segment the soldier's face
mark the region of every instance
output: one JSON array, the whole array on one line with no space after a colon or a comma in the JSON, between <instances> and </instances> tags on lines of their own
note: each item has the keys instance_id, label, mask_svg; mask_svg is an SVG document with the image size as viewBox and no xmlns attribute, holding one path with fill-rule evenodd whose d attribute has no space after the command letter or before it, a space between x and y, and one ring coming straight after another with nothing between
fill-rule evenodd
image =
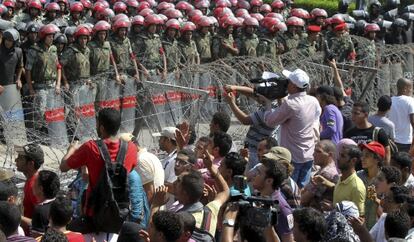
<instances>
[{"instance_id":1,"label":"soldier's face","mask_svg":"<svg viewBox=\"0 0 414 242\"><path fill-rule=\"evenodd\" d=\"M76 20L79 19L80 15L80 12L72 12L71 14L72 18Z\"/></svg>"},{"instance_id":2,"label":"soldier's face","mask_svg":"<svg viewBox=\"0 0 414 242\"><path fill-rule=\"evenodd\" d=\"M201 31L203 34L207 34L209 31L209 27L202 27Z\"/></svg>"},{"instance_id":3,"label":"soldier's face","mask_svg":"<svg viewBox=\"0 0 414 242\"><path fill-rule=\"evenodd\" d=\"M122 39L124 39L126 37L127 29L128 28L120 28L118 32L118 36Z\"/></svg>"},{"instance_id":4,"label":"soldier's face","mask_svg":"<svg viewBox=\"0 0 414 242\"><path fill-rule=\"evenodd\" d=\"M50 35L46 35L44 41L45 45L50 46L53 44L53 36L52 34Z\"/></svg>"},{"instance_id":5,"label":"soldier's face","mask_svg":"<svg viewBox=\"0 0 414 242\"><path fill-rule=\"evenodd\" d=\"M30 32L28 35L28 39L33 42L35 42L35 41L37 37L37 33L35 32Z\"/></svg>"},{"instance_id":6,"label":"soldier's face","mask_svg":"<svg viewBox=\"0 0 414 242\"><path fill-rule=\"evenodd\" d=\"M346 30L339 30L341 31L336 31L336 36L338 37L342 37L344 35L345 31Z\"/></svg>"},{"instance_id":7,"label":"soldier's face","mask_svg":"<svg viewBox=\"0 0 414 242\"><path fill-rule=\"evenodd\" d=\"M227 30L227 34L232 34L234 30L233 26L228 26Z\"/></svg>"},{"instance_id":8,"label":"soldier's face","mask_svg":"<svg viewBox=\"0 0 414 242\"><path fill-rule=\"evenodd\" d=\"M190 41L192 38L192 31L186 31L184 35L184 38L188 41Z\"/></svg>"},{"instance_id":9,"label":"soldier's face","mask_svg":"<svg viewBox=\"0 0 414 242\"><path fill-rule=\"evenodd\" d=\"M317 25L323 25L325 20L325 18L323 17L317 17L315 22L316 22Z\"/></svg>"},{"instance_id":10,"label":"soldier's face","mask_svg":"<svg viewBox=\"0 0 414 242\"><path fill-rule=\"evenodd\" d=\"M59 4L61 11L62 12L66 11L66 4L64 2L60 2L57 4Z\"/></svg>"},{"instance_id":11,"label":"soldier's face","mask_svg":"<svg viewBox=\"0 0 414 242\"><path fill-rule=\"evenodd\" d=\"M98 39L100 42L104 42L106 39L106 31L101 31L99 32L98 33Z\"/></svg>"},{"instance_id":12,"label":"soldier's face","mask_svg":"<svg viewBox=\"0 0 414 242\"><path fill-rule=\"evenodd\" d=\"M8 11L8 16L11 17L12 17L14 12L13 8L10 8L9 6Z\"/></svg>"},{"instance_id":13,"label":"soldier's face","mask_svg":"<svg viewBox=\"0 0 414 242\"><path fill-rule=\"evenodd\" d=\"M374 40L376 36L376 32L370 32L368 33L368 37L370 40Z\"/></svg>"},{"instance_id":14,"label":"soldier's face","mask_svg":"<svg viewBox=\"0 0 414 242\"><path fill-rule=\"evenodd\" d=\"M148 32L152 34L156 33L157 27L155 24L152 24L148 26Z\"/></svg>"},{"instance_id":15,"label":"soldier's face","mask_svg":"<svg viewBox=\"0 0 414 242\"><path fill-rule=\"evenodd\" d=\"M245 33L252 34L255 32L255 28L252 26L246 26L245 31L247 32Z\"/></svg>"},{"instance_id":16,"label":"soldier's face","mask_svg":"<svg viewBox=\"0 0 414 242\"><path fill-rule=\"evenodd\" d=\"M168 32L168 36L171 38L175 38L176 36L177 30L172 28L169 28L167 34Z\"/></svg>"},{"instance_id":17,"label":"soldier's face","mask_svg":"<svg viewBox=\"0 0 414 242\"><path fill-rule=\"evenodd\" d=\"M48 14L49 18L54 19L56 16L56 11L52 11L48 12Z\"/></svg>"},{"instance_id":18,"label":"soldier's face","mask_svg":"<svg viewBox=\"0 0 414 242\"><path fill-rule=\"evenodd\" d=\"M85 48L87 44L89 38L87 37L89 36L83 36L85 35L81 36L78 38L79 47L80 46L81 48Z\"/></svg>"},{"instance_id":19,"label":"soldier's face","mask_svg":"<svg viewBox=\"0 0 414 242\"><path fill-rule=\"evenodd\" d=\"M29 12L31 16L38 16L39 14L39 10L35 8L30 8L30 11Z\"/></svg>"},{"instance_id":20,"label":"soldier's face","mask_svg":"<svg viewBox=\"0 0 414 242\"><path fill-rule=\"evenodd\" d=\"M13 41L6 39L4 39L4 43L6 48L8 49L12 48L14 44Z\"/></svg>"}]
</instances>

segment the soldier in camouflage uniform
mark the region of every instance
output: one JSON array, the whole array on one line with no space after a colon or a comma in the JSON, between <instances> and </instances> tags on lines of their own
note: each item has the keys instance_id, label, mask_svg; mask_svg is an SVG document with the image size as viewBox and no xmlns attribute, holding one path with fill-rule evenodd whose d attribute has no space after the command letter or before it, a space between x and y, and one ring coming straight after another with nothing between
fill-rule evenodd
<instances>
[{"instance_id":1,"label":"soldier in camouflage uniform","mask_svg":"<svg viewBox=\"0 0 414 242\"><path fill-rule=\"evenodd\" d=\"M335 35L335 37L331 38L330 43L329 49L334 56L338 63L345 62L352 62L354 61L356 57L356 53L354 47L354 46L350 37L347 33L347 27L346 23L345 23L337 25L334 29Z\"/></svg>"},{"instance_id":2,"label":"soldier in camouflage uniform","mask_svg":"<svg viewBox=\"0 0 414 242\"><path fill-rule=\"evenodd\" d=\"M212 52L211 48L212 44L212 36L210 32L210 29L213 23L212 22L210 18L206 16L203 16L198 23L199 28L194 37L195 42L200 56L200 62L202 63L206 63L211 62L212 58Z\"/></svg>"},{"instance_id":3,"label":"soldier in camouflage uniform","mask_svg":"<svg viewBox=\"0 0 414 242\"><path fill-rule=\"evenodd\" d=\"M29 47L35 46L37 42L38 32L40 28L40 26L38 23L34 22L28 24L26 29L27 35L26 41L23 42L20 46L24 53L28 53L26 52L31 48Z\"/></svg>"},{"instance_id":4,"label":"soldier in camouflage uniform","mask_svg":"<svg viewBox=\"0 0 414 242\"><path fill-rule=\"evenodd\" d=\"M362 62L364 66L376 68L375 67L377 64L377 53L375 40L376 38L376 33L380 31L380 27L376 24L372 24L367 24L365 27L365 37L370 40L370 43L362 48L358 48L357 53L357 60Z\"/></svg>"},{"instance_id":5,"label":"soldier in camouflage uniform","mask_svg":"<svg viewBox=\"0 0 414 242\"><path fill-rule=\"evenodd\" d=\"M256 49L258 45L259 41L259 40L256 34L255 35L256 30L259 26L259 24L258 20L252 17L249 17L245 19L243 23L244 29L243 33L240 39L237 40L237 45L240 52L239 54L242 56L250 56L255 57L257 56Z\"/></svg>"},{"instance_id":6,"label":"soldier in camouflage uniform","mask_svg":"<svg viewBox=\"0 0 414 242\"><path fill-rule=\"evenodd\" d=\"M111 41L111 46L114 57L118 70L120 74L128 74L132 76L137 80L140 80L138 65L134 54L132 48L129 38L127 36L127 32L129 25L129 19L119 19L114 23L113 28L113 35Z\"/></svg>"},{"instance_id":7,"label":"soldier in camouflage uniform","mask_svg":"<svg viewBox=\"0 0 414 242\"><path fill-rule=\"evenodd\" d=\"M131 21L131 29L129 33L128 37L132 43L135 43L139 37L142 33L144 28L144 17L137 15L138 16L134 16Z\"/></svg>"},{"instance_id":8,"label":"soldier in camouflage uniform","mask_svg":"<svg viewBox=\"0 0 414 242\"><path fill-rule=\"evenodd\" d=\"M47 98L55 93L60 96L61 78L61 65L59 64L56 46L53 45L54 34L59 33L59 28L53 24L43 25L40 30L39 37L40 41L39 44L30 48L27 55L26 72L26 80L31 95L37 94L34 99L34 106L36 110L35 125L35 129L45 131L46 129L45 111L47 106Z\"/></svg>"},{"instance_id":9,"label":"soldier in camouflage uniform","mask_svg":"<svg viewBox=\"0 0 414 242\"><path fill-rule=\"evenodd\" d=\"M196 28L195 24L191 22L186 22L181 29L181 38L178 44L181 54L180 63L183 67L194 64L200 64L200 60L196 44L192 38L193 32Z\"/></svg>"},{"instance_id":10,"label":"soldier in camouflage uniform","mask_svg":"<svg viewBox=\"0 0 414 242\"><path fill-rule=\"evenodd\" d=\"M278 52L278 48L276 47L280 44L276 41L276 37L279 30L285 26L284 23L279 22L277 19L273 18L265 18L262 23L262 24L265 29L266 30L264 35L259 39L259 43L257 47L257 56L264 56L273 60L276 60Z\"/></svg>"},{"instance_id":11,"label":"soldier in camouflage uniform","mask_svg":"<svg viewBox=\"0 0 414 242\"><path fill-rule=\"evenodd\" d=\"M179 21L174 19L169 19L166 24L166 28L162 41L163 48L165 52L167 63L167 69L168 73L174 72L178 73L179 64L180 58L180 51L178 46L178 42L176 38L180 29L180 25ZM177 78L178 80L178 75Z\"/></svg>"},{"instance_id":12,"label":"soldier in camouflage uniform","mask_svg":"<svg viewBox=\"0 0 414 242\"><path fill-rule=\"evenodd\" d=\"M84 23L84 21L82 18L82 13L84 9L82 3L78 2L73 2L70 7L70 16L68 20L68 25L71 26L77 26L80 24Z\"/></svg>"},{"instance_id":13,"label":"soldier in camouflage uniform","mask_svg":"<svg viewBox=\"0 0 414 242\"><path fill-rule=\"evenodd\" d=\"M60 7L57 3L53 2L52 3L48 3L45 8L46 11L44 21L43 19L43 24L48 24L54 22L56 18L58 12L60 12Z\"/></svg>"},{"instance_id":14,"label":"soldier in camouflage uniform","mask_svg":"<svg viewBox=\"0 0 414 242\"><path fill-rule=\"evenodd\" d=\"M238 25L238 21L236 18L232 17L228 17L223 23L218 34L213 38L212 51L213 49L213 59L225 58L235 56L239 55L239 51L235 42L233 38L233 34L234 26Z\"/></svg>"},{"instance_id":15,"label":"soldier in camouflage uniform","mask_svg":"<svg viewBox=\"0 0 414 242\"><path fill-rule=\"evenodd\" d=\"M28 14L25 14L23 18L22 16L22 21L26 23L33 22L42 23L43 19L41 15L42 8L42 4L37 0L32 0L28 3L27 7L28 11Z\"/></svg>"},{"instance_id":16,"label":"soldier in camouflage uniform","mask_svg":"<svg viewBox=\"0 0 414 242\"><path fill-rule=\"evenodd\" d=\"M14 17L15 2L11 0L7 0L3 2L3 4L6 8L7 6L7 12L2 13L1 18L8 21L12 21Z\"/></svg>"},{"instance_id":17,"label":"soldier in camouflage uniform","mask_svg":"<svg viewBox=\"0 0 414 242\"><path fill-rule=\"evenodd\" d=\"M279 37L278 41L283 44L285 52L289 51L293 49L296 49L300 41L302 28L304 27L305 23L303 20L297 17L291 17L287 19L286 23L288 31L281 35L279 35Z\"/></svg>"},{"instance_id":18,"label":"soldier in camouflage uniform","mask_svg":"<svg viewBox=\"0 0 414 242\"><path fill-rule=\"evenodd\" d=\"M157 26L163 24L163 20L156 15L149 15L145 17L144 24L146 31L137 38L133 46L133 50L141 64L149 71L150 75L162 75L162 79L165 79L167 73L166 60L160 37L157 33Z\"/></svg>"},{"instance_id":19,"label":"soldier in camouflage uniform","mask_svg":"<svg viewBox=\"0 0 414 242\"><path fill-rule=\"evenodd\" d=\"M321 51L318 48L317 44L319 39L319 35L321 30L321 27L317 25L311 25L307 27L308 36L300 41L297 48L298 48L301 53L306 56L311 57L316 54L317 51Z\"/></svg>"}]
</instances>

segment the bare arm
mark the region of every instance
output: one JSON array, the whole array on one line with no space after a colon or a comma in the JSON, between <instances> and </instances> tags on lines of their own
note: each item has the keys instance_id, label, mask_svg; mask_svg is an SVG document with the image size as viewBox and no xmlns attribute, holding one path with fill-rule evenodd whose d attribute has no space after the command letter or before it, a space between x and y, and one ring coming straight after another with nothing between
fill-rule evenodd
<instances>
[{"instance_id":1,"label":"bare arm","mask_svg":"<svg viewBox=\"0 0 414 242\"><path fill-rule=\"evenodd\" d=\"M329 63L332 68L334 76L334 85L338 87L342 90L343 94L343 96L347 96L344 89L343 83L338 70L335 59L329 62Z\"/></svg>"},{"instance_id":2,"label":"bare arm","mask_svg":"<svg viewBox=\"0 0 414 242\"><path fill-rule=\"evenodd\" d=\"M293 233L289 233L291 234L283 235L281 237L281 241L284 242L294 242Z\"/></svg>"},{"instance_id":3,"label":"bare arm","mask_svg":"<svg viewBox=\"0 0 414 242\"><path fill-rule=\"evenodd\" d=\"M70 145L65 156L63 157L61 162L60 167L59 166L61 172L66 172L70 170L71 169L67 163L67 161L69 158L69 157L73 155L77 149L77 141L76 141Z\"/></svg>"},{"instance_id":4,"label":"bare arm","mask_svg":"<svg viewBox=\"0 0 414 242\"><path fill-rule=\"evenodd\" d=\"M231 109L235 115L238 120L244 125L251 125L252 123L252 121L250 117L245 113L237 106L234 94L231 92L229 92L225 97Z\"/></svg>"},{"instance_id":5,"label":"bare arm","mask_svg":"<svg viewBox=\"0 0 414 242\"><path fill-rule=\"evenodd\" d=\"M220 191L214 200L220 203L220 206L224 204L229 198L230 194L230 191L227 183L223 177L218 170L217 166L213 165L212 161L212 157L206 149L204 152L205 158L204 156L203 162L213 178L214 178L217 189L217 191Z\"/></svg>"}]
</instances>

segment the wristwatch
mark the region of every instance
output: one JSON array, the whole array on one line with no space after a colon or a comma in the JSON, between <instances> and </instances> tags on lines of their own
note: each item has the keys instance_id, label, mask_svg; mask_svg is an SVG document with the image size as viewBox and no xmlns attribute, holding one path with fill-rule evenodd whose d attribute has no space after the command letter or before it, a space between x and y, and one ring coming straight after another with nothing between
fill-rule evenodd
<instances>
[{"instance_id":1,"label":"wristwatch","mask_svg":"<svg viewBox=\"0 0 414 242\"><path fill-rule=\"evenodd\" d=\"M235 220L233 219L227 219L223 220L223 225L230 227L234 227L235 223Z\"/></svg>"}]
</instances>

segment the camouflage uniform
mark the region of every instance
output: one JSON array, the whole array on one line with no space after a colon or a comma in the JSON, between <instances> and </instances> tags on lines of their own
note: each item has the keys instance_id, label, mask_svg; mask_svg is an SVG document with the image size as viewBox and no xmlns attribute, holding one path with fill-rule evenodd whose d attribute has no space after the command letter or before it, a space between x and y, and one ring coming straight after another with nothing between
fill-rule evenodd
<instances>
[{"instance_id":1,"label":"camouflage uniform","mask_svg":"<svg viewBox=\"0 0 414 242\"><path fill-rule=\"evenodd\" d=\"M110 43L106 41L102 44L98 41L92 41L88 43L88 46L90 50L90 65L91 75L94 75L102 73L109 71L109 70L111 66L110 57L112 54Z\"/></svg>"},{"instance_id":2,"label":"camouflage uniform","mask_svg":"<svg viewBox=\"0 0 414 242\"><path fill-rule=\"evenodd\" d=\"M27 54L26 70L31 71L31 76L33 88L37 94L34 98L33 102L35 110L34 117L36 121L35 123L35 129L46 129L45 111L47 110L48 98L54 97L54 92L58 74L58 67L59 65L56 46L53 45L48 48L43 44L38 45L40 46L32 46L29 50Z\"/></svg>"},{"instance_id":3,"label":"camouflage uniform","mask_svg":"<svg viewBox=\"0 0 414 242\"><path fill-rule=\"evenodd\" d=\"M70 18L67 20L68 26L77 26L81 24L85 23L85 22L82 18L78 20L74 21L76 20L73 20L73 18Z\"/></svg>"},{"instance_id":4,"label":"camouflage uniform","mask_svg":"<svg viewBox=\"0 0 414 242\"><path fill-rule=\"evenodd\" d=\"M184 65L187 65L196 64L197 56L199 55L197 49L196 43L192 40L188 43L184 41L179 41L178 44L180 51L181 55L180 56L180 63Z\"/></svg>"},{"instance_id":5,"label":"camouflage uniform","mask_svg":"<svg viewBox=\"0 0 414 242\"><path fill-rule=\"evenodd\" d=\"M299 43L300 39L300 35L297 34L293 35L291 33L287 32L285 33L279 36L279 37L278 41L282 43L284 47L284 51L286 52L292 50L292 49L296 49Z\"/></svg>"},{"instance_id":6,"label":"camouflage uniform","mask_svg":"<svg viewBox=\"0 0 414 242\"><path fill-rule=\"evenodd\" d=\"M257 47L257 56L264 56L273 60L276 60L277 56L277 43L276 39L270 36L263 36L263 37L259 39L259 43Z\"/></svg>"},{"instance_id":7,"label":"camouflage uniform","mask_svg":"<svg viewBox=\"0 0 414 242\"><path fill-rule=\"evenodd\" d=\"M248 35L244 34L244 36L243 34L239 40L238 38L237 45L240 51L240 56L250 56L255 57L258 55L257 54L256 50L259 43L259 40L256 34Z\"/></svg>"},{"instance_id":8,"label":"camouflage uniform","mask_svg":"<svg viewBox=\"0 0 414 242\"><path fill-rule=\"evenodd\" d=\"M167 68L168 72L171 72L177 69L180 59L180 51L178 45L178 41L174 39L171 39L165 36L162 40L163 48L164 49L167 61Z\"/></svg>"},{"instance_id":9,"label":"camouflage uniform","mask_svg":"<svg viewBox=\"0 0 414 242\"><path fill-rule=\"evenodd\" d=\"M83 50L79 48L77 44L72 45L67 47L61 57L60 62L63 66L64 72L69 84L76 82L78 82L82 79L90 79L90 49L87 47Z\"/></svg>"},{"instance_id":10,"label":"camouflage uniform","mask_svg":"<svg viewBox=\"0 0 414 242\"><path fill-rule=\"evenodd\" d=\"M315 55L318 50L317 47L317 43L316 41L312 42L307 38L305 38L301 40L300 41L297 48L302 54L310 57L314 55Z\"/></svg>"},{"instance_id":11,"label":"camouflage uniform","mask_svg":"<svg viewBox=\"0 0 414 242\"><path fill-rule=\"evenodd\" d=\"M212 43L212 37L210 33L210 32L204 35L201 33L197 33L195 36L195 42L197 46L197 49L200 55L200 63L207 63L211 61L212 59L212 53L211 49Z\"/></svg>"},{"instance_id":12,"label":"camouflage uniform","mask_svg":"<svg viewBox=\"0 0 414 242\"><path fill-rule=\"evenodd\" d=\"M232 35L228 35L227 38L225 35L221 34L217 34L213 39L212 49L213 51L213 55L214 59L231 57L234 56L231 52L222 46L222 42L231 46L235 46L235 42Z\"/></svg>"},{"instance_id":13,"label":"camouflage uniform","mask_svg":"<svg viewBox=\"0 0 414 242\"><path fill-rule=\"evenodd\" d=\"M123 73L128 72L131 76L135 75L133 60L134 57L131 44L129 38L126 38L123 40L116 36L114 36L111 41L111 46L115 61L116 64L120 73L125 72Z\"/></svg>"},{"instance_id":14,"label":"camouflage uniform","mask_svg":"<svg viewBox=\"0 0 414 242\"><path fill-rule=\"evenodd\" d=\"M25 14L20 17L19 18L21 18L20 22L21 21L27 24L31 22L36 22L42 24L43 22L43 17L40 15L33 19L30 15L26 14ZM13 20L15 21L17 20L17 18L15 19Z\"/></svg>"},{"instance_id":15,"label":"camouflage uniform","mask_svg":"<svg viewBox=\"0 0 414 242\"><path fill-rule=\"evenodd\" d=\"M374 40L371 40L368 44L361 48L358 48L357 51L357 59L358 61L362 61L363 65L369 67L375 67L376 63L376 45Z\"/></svg>"},{"instance_id":16,"label":"camouflage uniform","mask_svg":"<svg viewBox=\"0 0 414 242\"><path fill-rule=\"evenodd\" d=\"M162 45L161 40L158 34L151 34L147 33L145 34L139 35L133 45L133 51L138 59L141 63L148 71L156 73L156 70L163 70L163 58L162 56L164 52Z\"/></svg>"},{"instance_id":17,"label":"camouflage uniform","mask_svg":"<svg viewBox=\"0 0 414 242\"><path fill-rule=\"evenodd\" d=\"M352 60L355 58L355 51L354 46L351 39L349 35L344 35L340 37L336 37L331 38L329 49L336 57L336 61L339 62L344 62Z\"/></svg>"}]
</instances>

